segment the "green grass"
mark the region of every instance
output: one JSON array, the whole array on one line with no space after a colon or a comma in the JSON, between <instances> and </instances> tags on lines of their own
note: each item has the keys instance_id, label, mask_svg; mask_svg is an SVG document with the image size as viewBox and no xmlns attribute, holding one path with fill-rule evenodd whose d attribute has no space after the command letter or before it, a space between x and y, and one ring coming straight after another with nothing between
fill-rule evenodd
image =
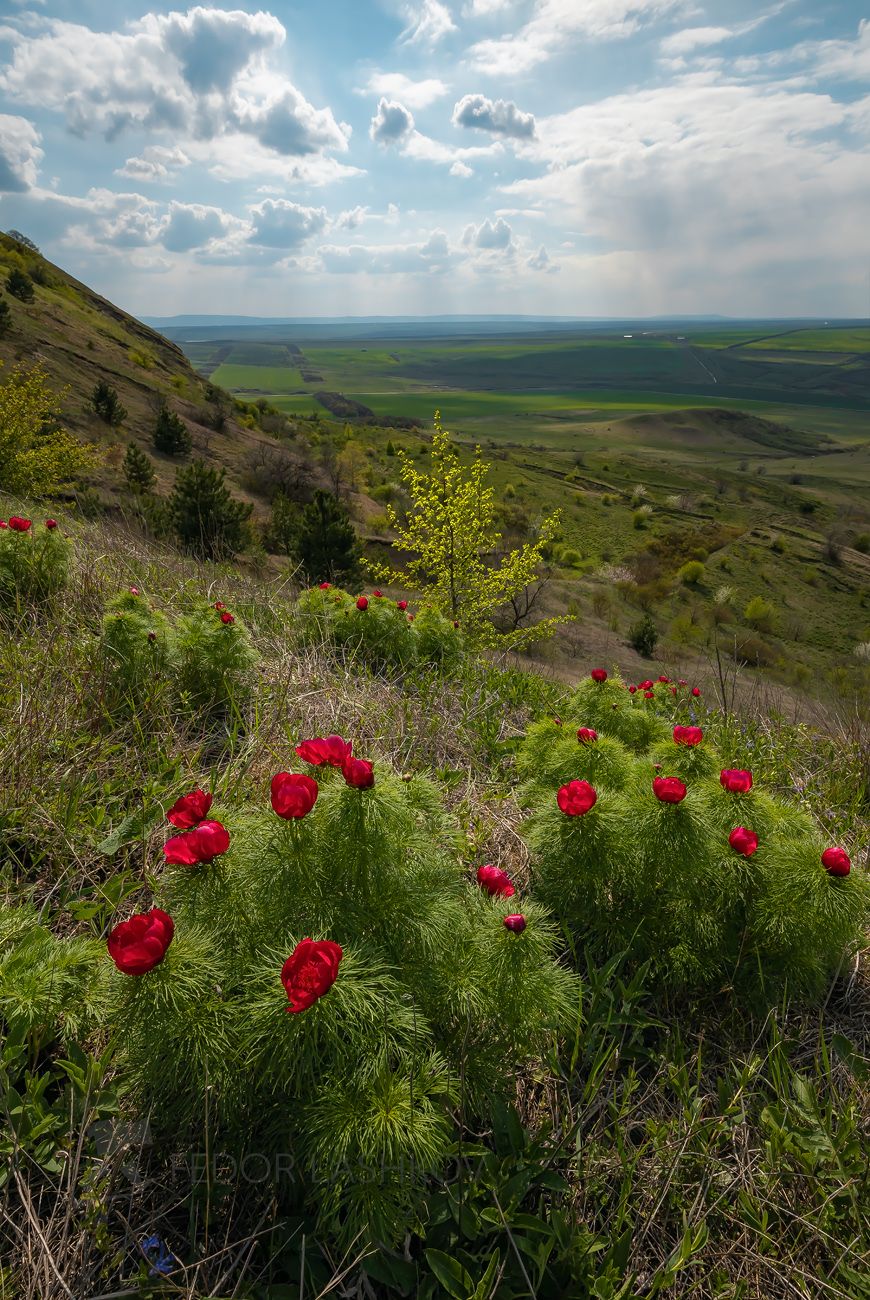
<instances>
[{"instance_id":1,"label":"green grass","mask_svg":"<svg viewBox=\"0 0 870 1300\"><path fill-rule=\"evenodd\" d=\"M834 352L847 354L870 352L870 328L840 329L803 329L797 330L766 339L761 339L748 346L758 349L772 348L781 351L788 350Z\"/></svg>"},{"instance_id":2,"label":"green grass","mask_svg":"<svg viewBox=\"0 0 870 1300\"><path fill-rule=\"evenodd\" d=\"M230 391L240 391L261 394L282 393L300 386L302 382L300 370L286 366L269 366L224 362L211 374L211 382Z\"/></svg>"}]
</instances>

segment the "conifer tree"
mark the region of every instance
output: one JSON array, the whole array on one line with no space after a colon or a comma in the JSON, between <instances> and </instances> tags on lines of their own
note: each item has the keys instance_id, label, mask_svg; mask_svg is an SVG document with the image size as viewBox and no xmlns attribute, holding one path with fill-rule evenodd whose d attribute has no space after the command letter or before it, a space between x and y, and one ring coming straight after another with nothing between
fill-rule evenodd
<instances>
[{"instance_id":1,"label":"conifer tree","mask_svg":"<svg viewBox=\"0 0 870 1300\"><path fill-rule=\"evenodd\" d=\"M252 505L234 499L225 484L225 472L208 466L198 458L190 465L178 471L174 487L168 501L169 514L174 531L183 546L203 559L228 559L246 548L250 539L248 523L253 509Z\"/></svg>"},{"instance_id":2,"label":"conifer tree","mask_svg":"<svg viewBox=\"0 0 870 1300\"><path fill-rule=\"evenodd\" d=\"M12 320L12 314L8 303L4 297L0 296L0 337L3 337L8 331L11 326Z\"/></svg>"},{"instance_id":3,"label":"conifer tree","mask_svg":"<svg viewBox=\"0 0 870 1300\"><path fill-rule=\"evenodd\" d=\"M154 445L157 450L173 456L179 456L187 454L191 449L191 438L186 426L180 417L163 404L159 410L154 432Z\"/></svg>"},{"instance_id":4,"label":"conifer tree","mask_svg":"<svg viewBox=\"0 0 870 1300\"><path fill-rule=\"evenodd\" d=\"M146 493L151 490L155 481L155 473L152 461L136 444L131 442L128 447L122 466L125 479L130 491L139 494Z\"/></svg>"},{"instance_id":5,"label":"conifer tree","mask_svg":"<svg viewBox=\"0 0 870 1300\"><path fill-rule=\"evenodd\" d=\"M120 402L117 391L104 380L99 380L94 388L91 403L95 412L110 426L116 427L122 424L127 415L127 411Z\"/></svg>"},{"instance_id":6,"label":"conifer tree","mask_svg":"<svg viewBox=\"0 0 870 1300\"><path fill-rule=\"evenodd\" d=\"M302 511L292 551L312 582L352 580L359 575L360 546L346 507L330 493L318 489L313 499Z\"/></svg>"}]
</instances>

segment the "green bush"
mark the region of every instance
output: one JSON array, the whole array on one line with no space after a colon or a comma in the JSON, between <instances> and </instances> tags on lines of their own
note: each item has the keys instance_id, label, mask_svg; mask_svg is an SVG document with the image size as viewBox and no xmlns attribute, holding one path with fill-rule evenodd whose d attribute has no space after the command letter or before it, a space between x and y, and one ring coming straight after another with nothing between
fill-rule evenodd
<instances>
[{"instance_id":1,"label":"green bush","mask_svg":"<svg viewBox=\"0 0 870 1300\"><path fill-rule=\"evenodd\" d=\"M160 408L156 420L153 437L153 443L156 450L172 456L181 456L189 453L192 446L191 438L187 427L180 417L163 404Z\"/></svg>"},{"instance_id":2,"label":"green bush","mask_svg":"<svg viewBox=\"0 0 870 1300\"><path fill-rule=\"evenodd\" d=\"M407 614L407 601L398 602L377 593L355 597L340 589L325 583L301 593L296 608L299 631L304 643L332 644L375 668L390 667L408 668L413 664L436 664L447 670L455 668L461 662L464 651L464 639L459 628L437 610L425 606L415 614Z\"/></svg>"},{"instance_id":3,"label":"green bush","mask_svg":"<svg viewBox=\"0 0 870 1300\"><path fill-rule=\"evenodd\" d=\"M728 792L718 778L725 764L706 739L697 744L677 744L657 712L656 701L628 695L619 683L586 682L578 689L558 728L552 721L532 727L519 758L527 799L535 808L526 828L536 894L581 941L589 942L602 958L626 951L634 963L649 962L661 985L694 995L727 992L754 1007L770 1006L784 993L799 998L817 998L855 946L870 915L870 884L862 871L839 878L828 873L820 858L826 846L808 815L755 786L745 793ZM571 780L589 781L598 798L586 815L566 815L557 802L557 790ZM660 802L652 790L654 777L677 777L688 791L680 802ZM728 838L740 826L758 835L757 851L745 857ZM599 730L599 740L580 744L575 735L579 725ZM641 746L636 718L646 723L648 740Z\"/></svg>"},{"instance_id":4,"label":"green bush","mask_svg":"<svg viewBox=\"0 0 870 1300\"><path fill-rule=\"evenodd\" d=\"M9 293L24 303L33 303L35 296L33 283L30 277L25 272L13 267L6 280L5 287Z\"/></svg>"},{"instance_id":5,"label":"green bush","mask_svg":"<svg viewBox=\"0 0 870 1300\"><path fill-rule=\"evenodd\" d=\"M101 629L100 648L103 671L103 700L110 713L122 710L139 713L157 705L170 691L175 655L174 637L171 626L165 614L152 608L147 598L134 586L108 602Z\"/></svg>"},{"instance_id":6,"label":"green bush","mask_svg":"<svg viewBox=\"0 0 870 1300\"><path fill-rule=\"evenodd\" d=\"M167 501L168 516L175 535L184 548L200 558L214 560L229 559L247 548L250 542L250 521L253 505L234 499L225 483L225 469L217 470L198 458L177 473L173 490Z\"/></svg>"},{"instance_id":7,"label":"green bush","mask_svg":"<svg viewBox=\"0 0 870 1300\"><path fill-rule=\"evenodd\" d=\"M107 424L112 427L120 426L127 417L127 411L120 402L117 391L104 380L99 380L95 386L92 394L91 403L96 414Z\"/></svg>"},{"instance_id":8,"label":"green bush","mask_svg":"<svg viewBox=\"0 0 870 1300\"><path fill-rule=\"evenodd\" d=\"M761 596L754 596L746 605L743 614L744 620L748 625L761 632L769 632L773 630L774 616L774 607Z\"/></svg>"},{"instance_id":9,"label":"green bush","mask_svg":"<svg viewBox=\"0 0 870 1300\"><path fill-rule=\"evenodd\" d=\"M178 621L175 637L175 685L181 707L188 713L239 712L248 699L253 686L253 672L258 659L247 629L238 617L223 607L222 601L212 604L201 602Z\"/></svg>"},{"instance_id":10,"label":"green bush","mask_svg":"<svg viewBox=\"0 0 870 1300\"><path fill-rule=\"evenodd\" d=\"M458 833L433 786L420 777L407 782L378 767L367 789L327 765L317 769L318 790L310 778L290 783L303 794L295 816L283 821L265 806L203 808L213 835L216 820L229 831L229 852L193 866L165 866L157 880L153 903L172 918L174 934L161 918L158 963L139 974L122 973L96 945L61 938L31 956L31 983L42 990L48 970L74 969L76 977L52 989L49 1003L34 1010L26 997L30 985L10 988L3 1009L11 1026L77 1013L98 1031L111 1030L127 1098L149 1114L157 1147L202 1149L203 1097L209 1097L209 1139L221 1152L257 1153L258 1167L273 1171L279 1212L314 1211L322 1228L358 1250L371 1242L401 1243L409 1229L422 1231L428 1180L444 1172L457 1134L456 1115L488 1128L498 1103L513 1100L516 1069L547 1055L557 1031L572 1021L579 998L577 979L555 960L559 939L542 908L530 901L491 896L470 879L457 859ZM304 966L293 989L282 988L282 966L307 937L330 944L328 979L322 981L314 964ZM520 932L505 926L506 913L523 915Z\"/></svg>"},{"instance_id":11,"label":"green bush","mask_svg":"<svg viewBox=\"0 0 870 1300\"><path fill-rule=\"evenodd\" d=\"M53 520L34 529L31 521L13 515L0 531L0 612L18 614L26 609L43 605L52 600L67 584L71 549L69 541L63 536Z\"/></svg>"},{"instance_id":12,"label":"green bush","mask_svg":"<svg viewBox=\"0 0 870 1300\"><path fill-rule=\"evenodd\" d=\"M678 571L678 575L682 583L686 585L696 585L701 582L705 575L705 565L699 560L690 560L683 564Z\"/></svg>"},{"instance_id":13,"label":"green bush","mask_svg":"<svg viewBox=\"0 0 870 1300\"><path fill-rule=\"evenodd\" d=\"M127 486L131 492L140 494L150 492L154 485L156 476L152 460L136 444L131 442L128 446L122 465L122 469Z\"/></svg>"},{"instance_id":14,"label":"green bush","mask_svg":"<svg viewBox=\"0 0 870 1300\"><path fill-rule=\"evenodd\" d=\"M12 314L8 303L4 296L0 296L0 338L4 337L12 325Z\"/></svg>"}]
</instances>

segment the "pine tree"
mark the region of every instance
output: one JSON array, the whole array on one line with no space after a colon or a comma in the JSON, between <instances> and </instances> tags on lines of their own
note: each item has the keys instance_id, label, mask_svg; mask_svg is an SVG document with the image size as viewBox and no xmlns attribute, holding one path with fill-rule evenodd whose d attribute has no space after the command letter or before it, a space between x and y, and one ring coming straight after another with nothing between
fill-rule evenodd
<instances>
[{"instance_id":1,"label":"pine tree","mask_svg":"<svg viewBox=\"0 0 870 1300\"><path fill-rule=\"evenodd\" d=\"M133 443L130 443L125 455L122 468L127 485L131 492L139 494L150 492L155 481L155 473L151 459Z\"/></svg>"},{"instance_id":2,"label":"pine tree","mask_svg":"<svg viewBox=\"0 0 870 1300\"><path fill-rule=\"evenodd\" d=\"M290 555L294 553L299 531L300 513L298 505L290 500L284 492L278 491L272 502L271 517L265 531L265 543L268 549L279 554Z\"/></svg>"},{"instance_id":3,"label":"pine tree","mask_svg":"<svg viewBox=\"0 0 870 1300\"><path fill-rule=\"evenodd\" d=\"M14 267L6 281L6 287L9 293L24 303L30 303L34 301L34 290L31 278L25 273Z\"/></svg>"},{"instance_id":4,"label":"pine tree","mask_svg":"<svg viewBox=\"0 0 870 1300\"><path fill-rule=\"evenodd\" d=\"M122 424L127 415L127 411L120 402L117 391L104 380L100 380L94 387L91 403L94 410L109 426L116 427Z\"/></svg>"},{"instance_id":5,"label":"pine tree","mask_svg":"<svg viewBox=\"0 0 870 1300\"><path fill-rule=\"evenodd\" d=\"M189 466L178 471L174 487L168 501L168 508L174 531L183 546L204 559L226 559L245 549L250 539L248 523L253 506L234 499L224 483L225 471L211 468L198 458Z\"/></svg>"},{"instance_id":6,"label":"pine tree","mask_svg":"<svg viewBox=\"0 0 870 1300\"><path fill-rule=\"evenodd\" d=\"M335 496L318 489L312 501L302 512L292 550L312 582L329 581L350 581L359 575L360 546L346 508Z\"/></svg>"},{"instance_id":7,"label":"pine tree","mask_svg":"<svg viewBox=\"0 0 870 1300\"><path fill-rule=\"evenodd\" d=\"M178 456L187 454L191 449L192 445L190 435L184 422L164 404L160 407L155 427L153 440L155 449L169 455Z\"/></svg>"},{"instance_id":8,"label":"pine tree","mask_svg":"<svg viewBox=\"0 0 870 1300\"><path fill-rule=\"evenodd\" d=\"M8 303L4 297L0 297L0 337L3 337L8 331L12 323L12 314Z\"/></svg>"}]
</instances>

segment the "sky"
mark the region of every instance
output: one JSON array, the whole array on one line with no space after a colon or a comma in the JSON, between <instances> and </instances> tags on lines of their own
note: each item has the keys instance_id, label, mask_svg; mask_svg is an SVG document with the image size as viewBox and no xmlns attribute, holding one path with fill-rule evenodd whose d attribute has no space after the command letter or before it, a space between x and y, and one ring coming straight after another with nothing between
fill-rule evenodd
<instances>
[{"instance_id":1,"label":"sky","mask_svg":"<svg viewBox=\"0 0 870 1300\"><path fill-rule=\"evenodd\" d=\"M24 231L51 260L140 316L198 313L298 316L482 313L624 316L675 314L866 317L870 312L870 17L864 0L369 0L273 0L266 8L205 4L190 8L123 0L0 0L0 228Z\"/></svg>"}]
</instances>

